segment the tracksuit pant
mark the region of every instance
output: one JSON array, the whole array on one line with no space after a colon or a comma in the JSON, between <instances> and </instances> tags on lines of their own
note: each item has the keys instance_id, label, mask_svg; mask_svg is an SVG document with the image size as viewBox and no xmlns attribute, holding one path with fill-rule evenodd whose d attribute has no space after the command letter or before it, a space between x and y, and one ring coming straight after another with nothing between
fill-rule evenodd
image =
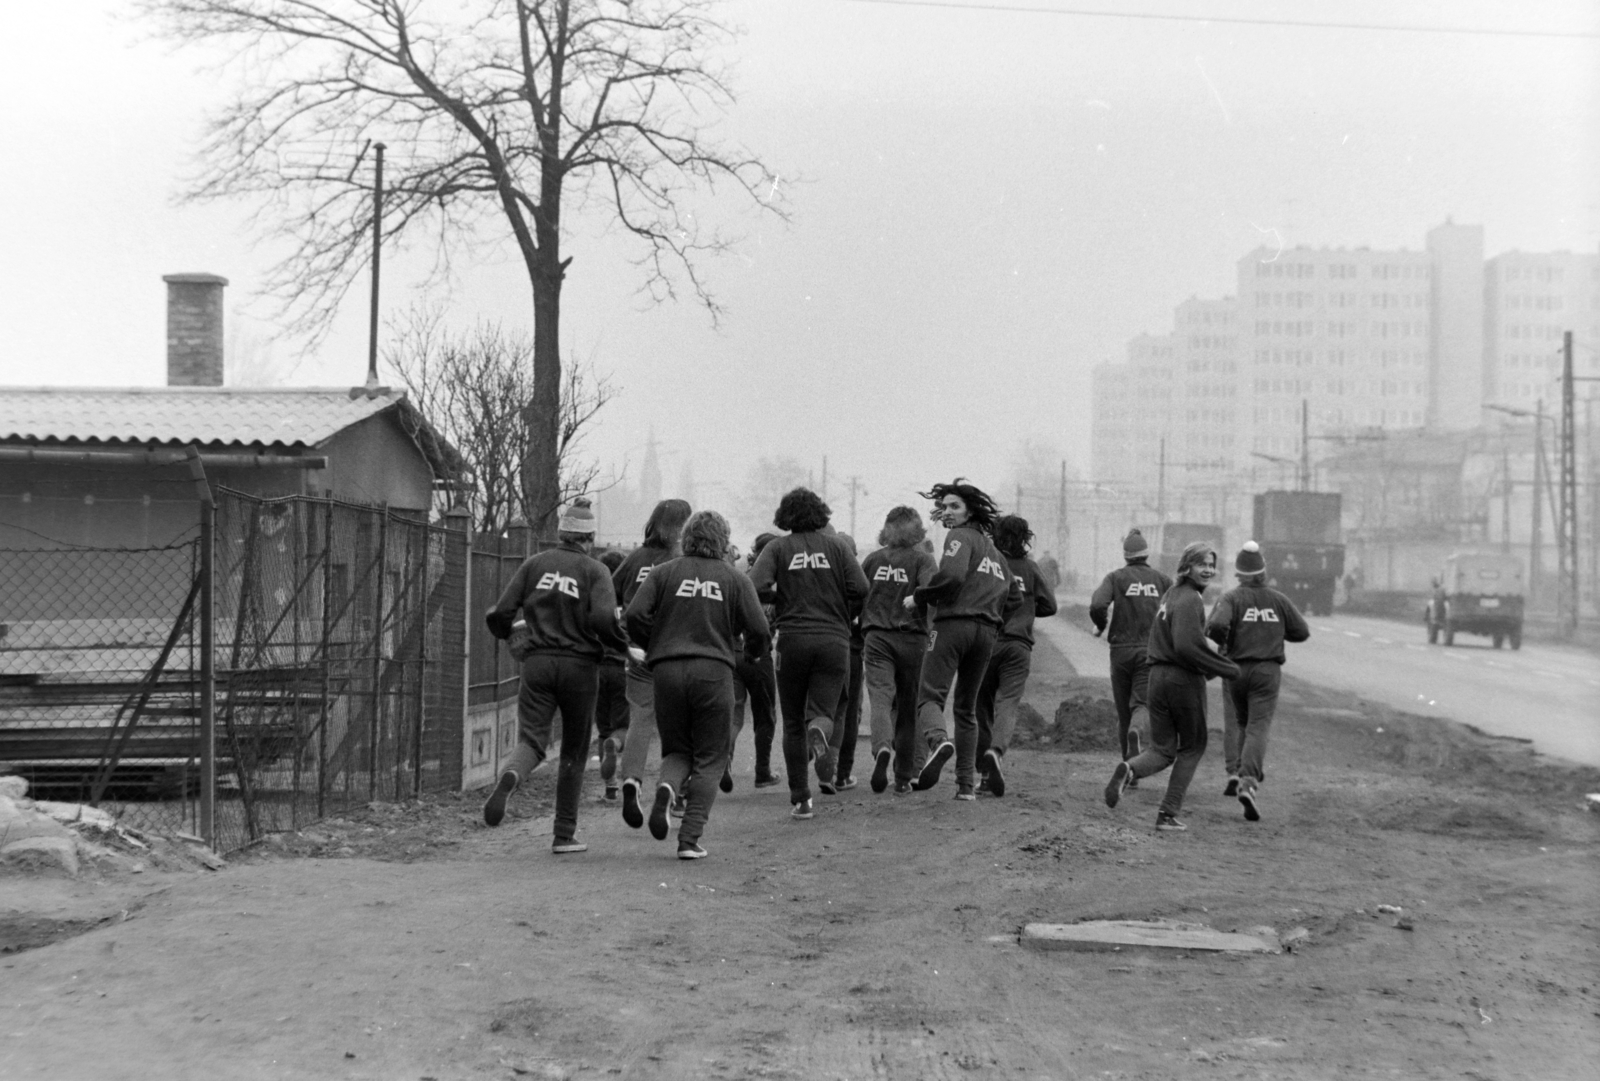
<instances>
[{"instance_id":1,"label":"tracksuit pant","mask_svg":"<svg viewBox=\"0 0 1600 1081\"><path fill-rule=\"evenodd\" d=\"M959 618L935 619L923 665L918 700L918 726L925 740L930 744L945 738L943 719L944 706L954 684L953 714L957 785L974 785L978 736L976 702L995 642L998 628L979 619Z\"/></svg>"},{"instance_id":2,"label":"tracksuit pant","mask_svg":"<svg viewBox=\"0 0 1600 1081\"><path fill-rule=\"evenodd\" d=\"M770 651L755 662L739 655L734 671L735 685L735 699L729 744L730 761L738 737L744 726L746 700L749 705L755 742L755 777L759 780L771 776L771 751L776 729L775 703L776 689L772 658Z\"/></svg>"},{"instance_id":3,"label":"tracksuit pant","mask_svg":"<svg viewBox=\"0 0 1600 1081\"><path fill-rule=\"evenodd\" d=\"M595 725L597 737L601 741L614 735L624 735L629 725L629 707L626 695L626 672L624 663L603 660L598 667L598 686L595 710Z\"/></svg>"},{"instance_id":4,"label":"tracksuit pant","mask_svg":"<svg viewBox=\"0 0 1600 1081\"><path fill-rule=\"evenodd\" d=\"M1149 667L1148 704L1151 741L1129 764L1135 778L1154 775L1171 766L1172 772L1159 809L1161 813L1176 816L1181 810L1185 794L1207 746L1206 691L1204 674L1174 665L1154 664Z\"/></svg>"},{"instance_id":5,"label":"tracksuit pant","mask_svg":"<svg viewBox=\"0 0 1600 1081\"><path fill-rule=\"evenodd\" d=\"M830 738L830 745L836 753L836 779L841 783L852 774L860 723L862 690L864 678L863 641L851 637L847 685L834 714L834 730Z\"/></svg>"},{"instance_id":6,"label":"tracksuit pant","mask_svg":"<svg viewBox=\"0 0 1600 1081\"><path fill-rule=\"evenodd\" d=\"M671 785L674 792L686 795L686 809L679 827L679 843L697 843L705 828L727 760L733 701L733 669L725 663L707 657L657 661L651 670L654 678L654 713L663 751L658 782Z\"/></svg>"},{"instance_id":7,"label":"tracksuit pant","mask_svg":"<svg viewBox=\"0 0 1600 1081\"><path fill-rule=\"evenodd\" d=\"M1253 788L1264 780L1264 760L1279 691L1282 665L1275 661L1239 661L1240 678L1224 680L1224 751L1227 774L1240 778L1243 785Z\"/></svg>"},{"instance_id":8,"label":"tracksuit pant","mask_svg":"<svg viewBox=\"0 0 1600 1081\"><path fill-rule=\"evenodd\" d=\"M893 752L895 782L909 783L913 779L916 753L917 697L928 636L922 633L873 629L867 632L863 650L864 675L870 706L870 732L872 755L887 747Z\"/></svg>"},{"instance_id":9,"label":"tracksuit pant","mask_svg":"<svg viewBox=\"0 0 1600 1081\"><path fill-rule=\"evenodd\" d=\"M985 752L992 749L1002 757L1008 748L1031 667L1031 645L1016 639L1003 639L996 642L977 699L978 740L977 757L980 762Z\"/></svg>"},{"instance_id":10,"label":"tracksuit pant","mask_svg":"<svg viewBox=\"0 0 1600 1081\"><path fill-rule=\"evenodd\" d=\"M1148 710L1147 706L1149 667L1147 651L1145 645L1117 645L1110 649L1110 676L1114 702L1118 720L1118 739L1123 759L1128 759L1128 733L1131 728L1143 732L1148 730Z\"/></svg>"},{"instance_id":11,"label":"tracksuit pant","mask_svg":"<svg viewBox=\"0 0 1600 1081\"><path fill-rule=\"evenodd\" d=\"M630 660L626 669L626 695L629 708L629 723L618 769L619 780L633 779L642 781L651 739L656 736L657 728L654 704L654 685L651 670Z\"/></svg>"},{"instance_id":12,"label":"tracksuit pant","mask_svg":"<svg viewBox=\"0 0 1600 1081\"><path fill-rule=\"evenodd\" d=\"M555 713L559 710L562 718L561 740L553 834L555 842L571 840L576 834L577 814L590 742L590 727L597 691L598 661L569 655L535 653L524 660L518 699L519 743L502 772L514 772L519 784L548 756Z\"/></svg>"},{"instance_id":13,"label":"tracksuit pant","mask_svg":"<svg viewBox=\"0 0 1600 1081\"><path fill-rule=\"evenodd\" d=\"M775 676L783 723L783 749L791 802L796 803L810 798L807 728L814 724L831 738L834 714L848 681L849 645L847 637L782 631L778 638L775 661Z\"/></svg>"}]
</instances>

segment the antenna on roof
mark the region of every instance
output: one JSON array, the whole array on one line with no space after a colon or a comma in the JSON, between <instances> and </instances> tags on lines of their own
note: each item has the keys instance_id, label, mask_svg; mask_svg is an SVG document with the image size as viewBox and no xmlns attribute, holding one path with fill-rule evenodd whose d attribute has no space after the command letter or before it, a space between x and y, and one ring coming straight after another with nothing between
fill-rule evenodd
<instances>
[{"instance_id":1,"label":"antenna on roof","mask_svg":"<svg viewBox=\"0 0 1600 1081\"><path fill-rule=\"evenodd\" d=\"M365 388L370 395L378 390L377 365L380 281L380 263L384 191L383 184L383 163L386 146L380 141L374 144L375 162L371 286L371 300L369 320L369 354Z\"/></svg>"}]
</instances>

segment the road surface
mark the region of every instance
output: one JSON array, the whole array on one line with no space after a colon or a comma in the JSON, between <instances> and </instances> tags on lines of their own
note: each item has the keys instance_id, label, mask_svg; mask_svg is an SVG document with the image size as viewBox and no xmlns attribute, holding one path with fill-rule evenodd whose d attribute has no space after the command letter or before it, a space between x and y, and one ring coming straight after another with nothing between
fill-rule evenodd
<instances>
[{"instance_id":1,"label":"road surface","mask_svg":"<svg viewBox=\"0 0 1600 1081\"><path fill-rule=\"evenodd\" d=\"M1289 646L1286 672L1314 684L1353 693L1419 715L1447 718L1470 724L1490 734L1528 739L1539 752L1600 768L1600 656L1575 647L1525 642L1521 650L1494 650L1489 639L1460 634L1454 647L1428 646L1420 617L1415 625L1341 614L1331 617L1309 617L1313 636L1307 643ZM1084 619L1059 618L1039 623L1081 672L1098 675L1107 671L1106 644L1078 626Z\"/></svg>"}]
</instances>

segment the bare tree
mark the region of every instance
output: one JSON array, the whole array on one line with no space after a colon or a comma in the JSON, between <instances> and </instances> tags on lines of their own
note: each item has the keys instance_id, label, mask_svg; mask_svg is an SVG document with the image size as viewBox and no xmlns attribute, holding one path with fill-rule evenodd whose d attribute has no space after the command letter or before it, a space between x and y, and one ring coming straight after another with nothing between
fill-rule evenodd
<instances>
[{"instance_id":1,"label":"bare tree","mask_svg":"<svg viewBox=\"0 0 1600 1081\"><path fill-rule=\"evenodd\" d=\"M524 459L532 439L524 406L532 391L534 342L528 334L481 322L469 330L454 333L445 326L438 308L415 309L391 323L393 341L385 360L406 387L416 407L433 428L460 452L470 473L470 487L461 492L440 494L440 512L459 499L465 502L479 531L500 532L514 518L532 521L517 464ZM615 394L612 385L589 365L569 361L562 376L556 456L559 482L558 503L594 491L598 474L596 462L580 458L581 441L594 418Z\"/></svg>"},{"instance_id":2,"label":"bare tree","mask_svg":"<svg viewBox=\"0 0 1600 1081\"><path fill-rule=\"evenodd\" d=\"M380 230L389 239L426 228L437 246L442 273L459 244L515 242L531 287L534 331L533 378L524 408L528 438L519 478L531 524L547 533L560 500L561 372L559 325L561 289L571 258L561 253L563 204L601 211L639 244L644 293L658 300L675 297L682 282L715 318L719 309L699 270L699 257L725 249L726 237L703 230L692 205L694 192L726 184L779 217L777 177L755 156L715 140L713 121L734 99L715 54L734 35L713 16L714 0L139 0L174 40L229 45L242 88L212 120L190 199L262 199L257 225L292 242L290 253L271 271L267 288L313 342L325 334L342 298L369 257L372 204L353 159L355 151L379 140L390 149L390 192Z\"/></svg>"}]
</instances>

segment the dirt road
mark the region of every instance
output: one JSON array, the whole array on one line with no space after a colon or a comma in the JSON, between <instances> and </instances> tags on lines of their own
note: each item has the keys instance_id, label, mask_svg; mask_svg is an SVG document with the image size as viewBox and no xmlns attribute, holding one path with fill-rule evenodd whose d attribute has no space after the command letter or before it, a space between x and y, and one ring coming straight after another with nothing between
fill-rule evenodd
<instances>
[{"instance_id":1,"label":"dirt road","mask_svg":"<svg viewBox=\"0 0 1600 1081\"><path fill-rule=\"evenodd\" d=\"M137 903L128 878L49 886L132 917L0 960L0 1073L7 1078L438 1078L1189 1078L1590 1078L1600 1055L1600 816L1582 812L1582 792L1600 789L1600 772L1552 765L1516 745L1294 683L1275 733L1261 823L1249 826L1221 792L1220 745L1207 757L1191 794L1187 835L1152 832L1159 780L1108 811L1100 798L1111 754L1015 749L1006 798L956 804L952 786L899 799L860 788L820 802L814 822L790 822L783 789L751 791L747 745L734 794L719 798L705 842L712 857L687 864L594 799L579 822L590 852L560 859L548 853L550 779L518 794L505 827L482 829L475 797L325 824L207 874L171 876ZM1175 953L1037 953L1017 945L1023 923L1156 915L1223 928L1305 928L1310 936L1294 953L1244 957ZM1042 644L1029 700L1048 717L1062 698L1105 685L1075 676L1060 652Z\"/></svg>"}]
</instances>

